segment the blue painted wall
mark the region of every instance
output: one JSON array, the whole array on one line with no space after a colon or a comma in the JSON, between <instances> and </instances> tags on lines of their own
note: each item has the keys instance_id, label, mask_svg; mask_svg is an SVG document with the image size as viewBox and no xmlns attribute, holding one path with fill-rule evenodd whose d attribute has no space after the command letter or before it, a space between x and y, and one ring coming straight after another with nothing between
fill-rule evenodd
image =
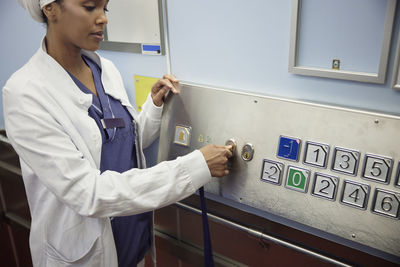
<instances>
[{"instance_id":1,"label":"blue painted wall","mask_svg":"<svg viewBox=\"0 0 400 267\"><path fill-rule=\"evenodd\" d=\"M288 73L291 17L291 0L254 0L250 1L234 0L205 0L201 1L191 0L168 0L169 34L172 60L171 69L176 76L186 81L243 91L249 91L263 94L337 105L400 114L400 92L394 90L390 87L399 28L399 16L396 16L388 67L386 83L383 85L297 75ZM352 40L351 32L346 31L346 26L333 33L343 39ZM375 4L380 3L385 8L387 1L371 0ZM368 46L360 43L359 49L372 49ZM399 14L400 5L397 5L397 14ZM374 11L368 10L367 15ZM333 12L332 15L342 15ZM367 5L372 9L374 5ZM371 28L365 28L367 32Z\"/></svg>"}]
</instances>

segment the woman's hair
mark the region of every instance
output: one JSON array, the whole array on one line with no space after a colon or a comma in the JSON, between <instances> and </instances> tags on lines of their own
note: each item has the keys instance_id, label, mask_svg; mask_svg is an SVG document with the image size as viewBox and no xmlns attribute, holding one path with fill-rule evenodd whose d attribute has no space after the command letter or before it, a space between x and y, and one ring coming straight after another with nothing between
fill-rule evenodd
<instances>
[{"instance_id":1,"label":"woman's hair","mask_svg":"<svg viewBox=\"0 0 400 267\"><path fill-rule=\"evenodd\" d=\"M44 23L48 24L48 19L44 13L42 9L42 15ZM62 0L55 0L54 2L58 3L59 4L60 4L64 1Z\"/></svg>"}]
</instances>

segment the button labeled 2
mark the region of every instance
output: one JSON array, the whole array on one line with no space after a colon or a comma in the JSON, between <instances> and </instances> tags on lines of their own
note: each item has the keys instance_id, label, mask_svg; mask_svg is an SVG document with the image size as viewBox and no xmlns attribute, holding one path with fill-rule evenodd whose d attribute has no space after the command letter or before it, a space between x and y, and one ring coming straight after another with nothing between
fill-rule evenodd
<instances>
[{"instance_id":1,"label":"button labeled 2","mask_svg":"<svg viewBox=\"0 0 400 267\"><path fill-rule=\"evenodd\" d=\"M325 198L326 199L333 200L335 199L338 186L339 180L337 177L319 173L315 173L314 184L312 192L312 195L319 197Z\"/></svg>"},{"instance_id":2,"label":"button labeled 2","mask_svg":"<svg viewBox=\"0 0 400 267\"><path fill-rule=\"evenodd\" d=\"M286 187L293 190L298 191L305 193L307 192L308 182L309 180L310 170L305 169L292 166L289 166L287 172L287 177L285 187Z\"/></svg>"}]
</instances>

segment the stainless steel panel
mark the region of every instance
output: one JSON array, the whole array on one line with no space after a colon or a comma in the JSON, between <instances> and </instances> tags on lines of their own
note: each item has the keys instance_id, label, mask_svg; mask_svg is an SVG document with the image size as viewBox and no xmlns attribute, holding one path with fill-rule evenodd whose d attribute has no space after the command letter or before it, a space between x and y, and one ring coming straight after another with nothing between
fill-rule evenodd
<instances>
[{"instance_id":1,"label":"stainless steel panel","mask_svg":"<svg viewBox=\"0 0 400 267\"><path fill-rule=\"evenodd\" d=\"M396 193L400 191L394 184L394 179L388 184L384 184L362 179L357 167L367 154L383 155L397 163L400 159L400 142L394 142L397 138L400 127L400 117L390 115L288 100L183 84L180 95L167 98L164 110L159 149L159 161L171 159L188 153L209 143L224 144L227 140L232 138L236 140L238 148L231 163L231 175L221 179L214 179L205 187L207 192L283 217L396 256L400 256L400 229L398 220L371 212L372 198L368 191L375 192L376 187ZM338 177L338 192L342 192L332 202L312 195L313 189L303 193L290 190L283 185L263 182L262 178L265 159L300 168L310 170L310 180L316 172ZM303 145L308 141L327 145L333 148L328 154L328 169L323 169L319 166L304 165L301 151ZM349 184L362 184L359 194L365 193L365 209L341 204L345 180ZM276 157L281 136L289 136L300 139L298 161ZM176 125L192 126L190 147L185 147L173 143ZM255 152L251 161L243 161L240 156L241 148L247 143L254 144ZM351 202L353 192L346 192L345 201ZM287 177L287 168L282 177Z\"/></svg>"}]
</instances>

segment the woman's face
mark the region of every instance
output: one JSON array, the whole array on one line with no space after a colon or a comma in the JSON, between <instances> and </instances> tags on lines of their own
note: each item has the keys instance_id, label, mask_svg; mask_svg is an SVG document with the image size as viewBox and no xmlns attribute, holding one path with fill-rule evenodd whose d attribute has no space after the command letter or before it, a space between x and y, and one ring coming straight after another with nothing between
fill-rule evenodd
<instances>
[{"instance_id":1,"label":"woman's face","mask_svg":"<svg viewBox=\"0 0 400 267\"><path fill-rule=\"evenodd\" d=\"M71 47L93 51L98 49L100 43L103 39L103 35L107 21L105 13L107 10L107 6L108 0L63 0L60 6L55 19L54 22L50 23L49 27L54 27L57 37L60 39L61 43L67 47Z\"/></svg>"}]
</instances>

